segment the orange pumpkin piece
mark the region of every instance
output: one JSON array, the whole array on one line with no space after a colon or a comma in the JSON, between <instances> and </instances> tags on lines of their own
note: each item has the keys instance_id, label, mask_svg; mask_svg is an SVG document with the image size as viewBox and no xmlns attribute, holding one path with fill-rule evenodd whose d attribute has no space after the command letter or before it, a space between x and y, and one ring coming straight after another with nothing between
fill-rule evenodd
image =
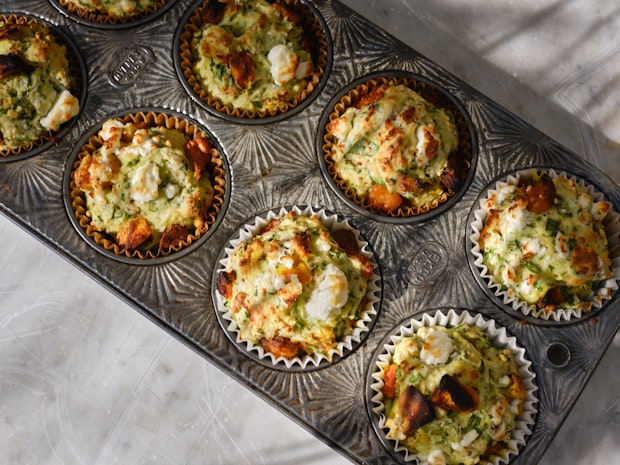
<instances>
[{"instance_id":1,"label":"orange pumpkin piece","mask_svg":"<svg viewBox=\"0 0 620 465\"><path fill-rule=\"evenodd\" d=\"M403 203L403 198L397 193L389 191L385 185L373 184L369 191L367 200L370 206L375 209L390 213L397 209Z\"/></svg>"},{"instance_id":2,"label":"orange pumpkin piece","mask_svg":"<svg viewBox=\"0 0 620 465\"><path fill-rule=\"evenodd\" d=\"M396 384L396 374L397 368L395 364L390 364L386 369L384 373L384 385L382 389L382 393L386 398L391 399L395 398Z\"/></svg>"}]
</instances>

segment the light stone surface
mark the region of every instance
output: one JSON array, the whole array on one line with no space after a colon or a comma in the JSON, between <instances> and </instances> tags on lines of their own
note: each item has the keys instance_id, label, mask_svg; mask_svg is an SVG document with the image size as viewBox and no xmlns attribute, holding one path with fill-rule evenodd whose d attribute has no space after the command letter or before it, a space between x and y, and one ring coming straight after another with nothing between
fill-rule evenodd
<instances>
[{"instance_id":1,"label":"light stone surface","mask_svg":"<svg viewBox=\"0 0 620 465\"><path fill-rule=\"evenodd\" d=\"M27 465L192 464L281 464L336 465L350 462L154 324L15 225L0 216L0 241L3 245L0 267L0 463ZM620 4L614 0L344 0L347 5L607 173L620 184ZM618 334L540 464L620 465L620 338Z\"/></svg>"}]
</instances>

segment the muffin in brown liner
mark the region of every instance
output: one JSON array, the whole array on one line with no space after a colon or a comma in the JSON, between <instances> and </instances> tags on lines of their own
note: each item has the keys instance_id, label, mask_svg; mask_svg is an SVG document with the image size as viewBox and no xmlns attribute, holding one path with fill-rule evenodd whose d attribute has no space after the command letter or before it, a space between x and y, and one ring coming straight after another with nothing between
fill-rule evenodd
<instances>
[{"instance_id":1,"label":"muffin in brown liner","mask_svg":"<svg viewBox=\"0 0 620 465\"><path fill-rule=\"evenodd\" d=\"M86 74L83 63L77 49L63 33L49 24L41 20L15 14L5 15L0 14L0 20L9 28L46 27L56 43L65 49L69 68L68 72L71 80L68 91L79 100L81 108L85 98ZM33 155L43 149L49 144L55 143L77 117L77 115L61 125L59 129L54 131L42 131L42 135L36 139L18 146L10 146L0 147L0 159L11 160Z\"/></svg>"},{"instance_id":2,"label":"muffin in brown liner","mask_svg":"<svg viewBox=\"0 0 620 465\"><path fill-rule=\"evenodd\" d=\"M196 37L205 25L204 19L209 13L209 0L204 0L193 11L179 32L178 43L177 71L185 80L187 90L208 110L213 110L221 116L248 121L279 117L292 110L301 108L311 95L320 85L328 67L329 57L329 38L316 12L303 2L299 0L278 0L273 4L280 4L293 15L299 17L298 21L303 31L303 42L308 45L313 67L311 75L307 77L307 85L289 99L283 99L267 108L239 108L231 104L227 104L209 92L201 83L194 70L195 63L199 60L196 54L197 41Z\"/></svg>"},{"instance_id":3,"label":"muffin in brown liner","mask_svg":"<svg viewBox=\"0 0 620 465\"><path fill-rule=\"evenodd\" d=\"M156 0L146 7L142 9L138 8L133 12L121 15L111 14L109 10L103 7L90 7L82 6L68 0L55 0L60 8L67 11L71 15L88 22L105 26L117 26L128 25L148 18L152 15L158 12L170 2L174 0Z\"/></svg>"},{"instance_id":4,"label":"muffin in brown liner","mask_svg":"<svg viewBox=\"0 0 620 465\"><path fill-rule=\"evenodd\" d=\"M218 220L220 215L225 207L227 184L226 168L222 155L213 143L212 139L197 127L179 116L151 111L128 114L114 119L124 124L134 123L148 127L162 127L181 131L189 141L198 136L208 140L212 143L209 151L210 159L204 171L209 176L213 192L213 198L205 213L204 223L203 227L191 229L186 238L171 245L163 247L155 244L146 249L140 248L130 250L116 242L114 235L97 229L92 223L87 208L85 194L76 184L76 173L83 159L102 147L104 142L98 131L88 138L87 142L81 147L71 168L68 190L71 208L75 214L76 226L82 228L83 233L110 255L137 260L161 259L187 248L196 242L210 230Z\"/></svg>"},{"instance_id":5,"label":"muffin in brown liner","mask_svg":"<svg viewBox=\"0 0 620 465\"><path fill-rule=\"evenodd\" d=\"M322 137L319 141L322 146L322 166L328 179L339 194L362 213L367 213L378 219L389 221L394 220L420 219L435 213L441 207L445 206L461 194L471 178L475 161L473 150L473 135L464 113L446 93L433 85L426 82L422 79L403 73L396 72L371 77L352 87L339 98L325 120ZM364 104L364 100L380 87L403 85L414 91L435 107L445 110L453 116L458 136L458 147L448 156L453 179L450 188L444 188L439 196L422 205L416 205L404 198L402 204L390 212L371 205L366 196L357 194L351 186L338 174L333 157L335 138L329 129L329 123L340 117L349 108Z\"/></svg>"}]
</instances>

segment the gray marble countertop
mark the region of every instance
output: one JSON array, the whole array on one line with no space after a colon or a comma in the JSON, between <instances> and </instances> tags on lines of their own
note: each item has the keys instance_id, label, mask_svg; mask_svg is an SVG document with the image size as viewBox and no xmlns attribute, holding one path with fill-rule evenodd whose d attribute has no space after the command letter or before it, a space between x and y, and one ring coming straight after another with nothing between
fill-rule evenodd
<instances>
[{"instance_id":1,"label":"gray marble countertop","mask_svg":"<svg viewBox=\"0 0 620 465\"><path fill-rule=\"evenodd\" d=\"M0 216L0 242L4 245L0 261L0 463L25 465L192 464L345 464L349 461L161 329L14 224ZM616 0L380 0L343 0L350 7L599 168L620 185L620 6ZM541 464L620 465L620 333L613 341L576 404L543 457Z\"/></svg>"}]
</instances>

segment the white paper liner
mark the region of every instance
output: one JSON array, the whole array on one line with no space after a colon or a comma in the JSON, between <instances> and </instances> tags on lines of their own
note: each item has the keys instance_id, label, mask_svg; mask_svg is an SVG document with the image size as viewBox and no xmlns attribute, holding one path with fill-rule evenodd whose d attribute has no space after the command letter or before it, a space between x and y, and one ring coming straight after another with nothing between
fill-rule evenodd
<instances>
[{"instance_id":1,"label":"white paper liner","mask_svg":"<svg viewBox=\"0 0 620 465\"><path fill-rule=\"evenodd\" d=\"M230 309L224 303L224 299L218 292L214 292L216 304L216 309L224 320L228 322L227 331L235 335L237 344L245 347L248 352L253 352L261 359L269 360L275 365L283 363L288 369L296 365L303 369L309 364L317 366L324 360L331 360L335 357L341 357L347 351L352 350L354 345L360 342L363 334L369 331L369 323L376 317L380 291L379 282L380 278L376 271L376 263L372 260L373 254L369 248L368 243L361 238L359 231L352 227L347 220L339 220L335 214L329 214L324 210L315 210L307 206L303 210L295 206L288 210L282 207L279 212L269 211L265 217L255 217L254 222L244 225L239 231L239 237L231 240L225 250L225 256L220 261L221 267L215 270L215 276L226 268L230 255L237 246L257 235L260 230L269 224L272 220L285 215L290 211L294 211L298 215L310 216L314 215L331 231L346 229L354 233L359 247L360 253L369 258L373 264L375 271L368 282L366 297L367 302L365 308L361 309L360 315L352 334L347 336L326 354L317 353L294 358L278 357L249 341L241 339L239 329L232 317Z\"/></svg>"},{"instance_id":2,"label":"white paper liner","mask_svg":"<svg viewBox=\"0 0 620 465\"><path fill-rule=\"evenodd\" d=\"M600 286L594 288L589 296L583 300L585 306L576 308L561 308L550 311L546 311L519 299L502 288L501 284L495 282L484 263L483 256L478 243L482 229L488 213L484 205L487 199L500 189L508 185L515 184L522 178L529 179L536 172L544 171L553 179L560 177L564 177L575 182L592 196L595 202L600 201L605 201L604 195L582 180L563 171L557 173L554 169L540 168L534 168L518 171L509 175L503 180L497 182L495 189L488 189L488 195L481 198L478 208L474 211L470 229L469 244L474 259L473 263L479 269L481 277L487 283L490 290L505 304L524 315L544 320L559 321L581 318L585 314L601 308L604 303L609 300L618 288L617 282L620 278L620 215L614 210L612 202L606 201L611 207L603 222L608 242L608 247L613 269L613 277L601 282Z\"/></svg>"},{"instance_id":3,"label":"white paper liner","mask_svg":"<svg viewBox=\"0 0 620 465\"><path fill-rule=\"evenodd\" d=\"M391 362L394 351L395 345L405 337L411 336L424 326L434 326L453 327L461 323L477 326L487 332L493 345L498 348L509 348L512 352L526 392L522 413L515 420L515 426L511 433L506 447L488 460L494 465L509 462L512 456L518 455L520 447L525 445L527 438L531 435L537 411L536 406L538 402L536 395L538 388L535 383L535 374L531 369L532 363L526 358L525 349L519 346L515 337L508 335L504 327L497 326L493 320L486 320L479 314L472 314L465 310L458 312L452 309L445 312L440 310L432 314L426 313L421 317L414 317L406 324L401 325L390 337L391 342L378 349L385 351L378 355L374 370L371 376L374 380L370 387L374 393L371 399L372 412L377 416L379 429L387 431L385 411L382 390L384 383L384 372ZM425 458L411 452L397 440L389 438L389 443L394 445L394 451L403 457L405 462L410 462L416 460L422 465L429 465Z\"/></svg>"}]
</instances>

